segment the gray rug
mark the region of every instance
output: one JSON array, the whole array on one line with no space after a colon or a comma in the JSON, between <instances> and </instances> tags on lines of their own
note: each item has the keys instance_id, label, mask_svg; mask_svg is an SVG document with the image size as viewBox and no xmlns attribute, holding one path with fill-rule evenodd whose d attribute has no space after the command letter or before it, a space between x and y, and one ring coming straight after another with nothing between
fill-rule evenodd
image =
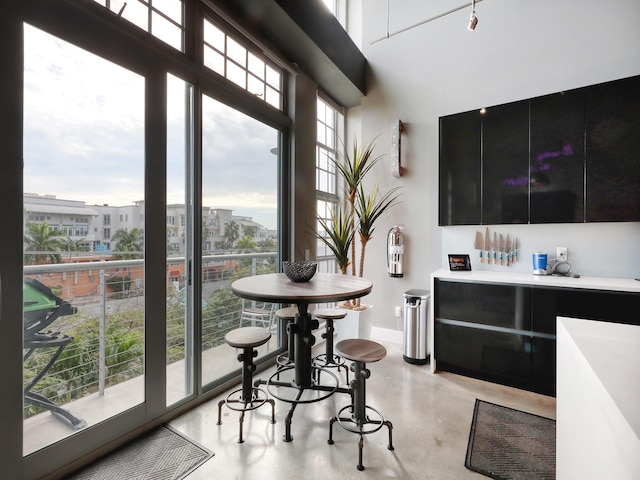
<instances>
[{"instance_id":1,"label":"gray rug","mask_svg":"<svg viewBox=\"0 0 640 480\"><path fill-rule=\"evenodd\" d=\"M554 420L476 399L465 464L467 468L494 479L507 480L550 480L555 479L556 459L556 424Z\"/></svg>"},{"instance_id":2,"label":"gray rug","mask_svg":"<svg viewBox=\"0 0 640 480\"><path fill-rule=\"evenodd\" d=\"M68 478L72 480L178 480L183 478L207 460L213 456L212 452L192 441L170 427L165 425L149 433L92 464Z\"/></svg>"}]
</instances>

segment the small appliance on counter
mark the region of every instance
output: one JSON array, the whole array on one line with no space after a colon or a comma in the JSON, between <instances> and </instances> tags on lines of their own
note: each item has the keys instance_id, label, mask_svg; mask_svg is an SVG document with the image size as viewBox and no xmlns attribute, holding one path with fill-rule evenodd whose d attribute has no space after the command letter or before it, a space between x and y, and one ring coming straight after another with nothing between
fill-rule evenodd
<instances>
[{"instance_id":1,"label":"small appliance on counter","mask_svg":"<svg viewBox=\"0 0 640 480\"><path fill-rule=\"evenodd\" d=\"M533 270L533 275L548 275L547 267L548 257L546 253L539 252L535 252L532 254Z\"/></svg>"}]
</instances>

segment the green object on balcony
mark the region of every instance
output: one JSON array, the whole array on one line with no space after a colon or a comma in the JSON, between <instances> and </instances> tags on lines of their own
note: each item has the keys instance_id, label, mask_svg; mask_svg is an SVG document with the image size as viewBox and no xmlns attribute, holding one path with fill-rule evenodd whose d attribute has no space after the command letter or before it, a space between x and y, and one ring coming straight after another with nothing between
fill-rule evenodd
<instances>
[{"instance_id":1,"label":"green object on balcony","mask_svg":"<svg viewBox=\"0 0 640 480\"><path fill-rule=\"evenodd\" d=\"M34 281L28 282L26 278L23 284L23 309L25 317L34 318L40 317L47 312L57 307L57 303L54 295L44 290L49 288L38 282L37 285ZM45 288L37 288L41 286Z\"/></svg>"}]
</instances>

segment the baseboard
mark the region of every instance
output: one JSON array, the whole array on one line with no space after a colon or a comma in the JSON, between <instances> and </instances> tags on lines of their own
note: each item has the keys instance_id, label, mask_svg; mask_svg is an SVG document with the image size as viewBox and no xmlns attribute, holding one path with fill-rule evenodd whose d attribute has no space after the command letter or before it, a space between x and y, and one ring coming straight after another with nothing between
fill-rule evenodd
<instances>
[{"instance_id":1,"label":"baseboard","mask_svg":"<svg viewBox=\"0 0 640 480\"><path fill-rule=\"evenodd\" d=\"M371 329L371 340L391 343L401 345L403 344L403 332L396 330L388 329L372 326Z\"/></svg>"}]
</instances>

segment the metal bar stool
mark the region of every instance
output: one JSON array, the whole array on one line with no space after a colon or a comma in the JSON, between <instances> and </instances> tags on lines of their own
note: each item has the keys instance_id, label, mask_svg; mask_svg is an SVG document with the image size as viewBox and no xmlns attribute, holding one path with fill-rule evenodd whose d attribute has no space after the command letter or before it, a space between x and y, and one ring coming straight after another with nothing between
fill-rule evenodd
<instances>
[{"instance_id":1,"label":"metal bar stool","mask_svg":"<svg viewBox=\"0 0 640 480\"><path fill-rule=\"evenodd\" d=\"M334 352L334 321L340 319L345 318L347 314L344 310L332 308L318 308L312 314L318 319L325 320L325 332L321 335L325 342L325 353L316 356L313 360L314 364L323 368L338 368L336 369L344 368L346 375L346 383L349 384L349 369L345 363L344 358ZM317 375L320 376L321 370L317 370Z\"/></svg>"},{"instance_id":2,"label":"metal bar stool","mask_svg":"<svg viewBox=\"0 0 640 480\"><path fill-rule=\"evenodd\" d=\"M277 356L276 359L277 368L280 369L281 367L292 366L295 360L295 351L294 347L295 341L295 334L294 329L291 328L291 325L295 319L295 316L298 311L297 307L286 307L278 309L275 313L276 317L280 320L282 327L287 332L288 340L288 351Z\"/></svg>"},{"instance_id":3,"label":"metal bar stool","mask_svg":"<svg viewBox=\"0 0 640 480\"><path fill-rule=\"evenodd\" d=\"M357 467L361 472L365 468L362 461L363 441L363 435L373 433L381 429L384 424L388 427L389 435L389 442L387 449L394 450L392 439L392 432L393 426L390 421L386 420L378 410L366 405L366 379L370 377L370 372L366 367L366 363L377 362L386 356L386 348L374 341L363 339L349 339L338 342L335 349L345 358L353 362L351 369L354 373L354 379L350 382L351 404L344 407L339 411L337 416L332 417L329 422L329 437L328 442L331 446L334 442L332 437L333 425L336 421L346 430L359 435L359 462ZM339 416L347 409L352 415L343 417ZM367 412L374 413L374 419L370 418Z\"/></svg>"},{"instance_id":4,"label":"metal bar stool","mask_svg":"<svg viewBox=\"0 0 640 480\"><path fill-rule=\"evenodd\" d=\"M239 426L239 438L238 443L243 443L243 424L245 411L256 409L268 402L272 407L272 414L271 423L275 424L275 400L268 398L265 390L252 386L252 375L256 368L253 359L258 353L255 348L268 342L271 336L270 330L258 327L241 327L228 332L225 336L225 342L232 347L244 350L238 356L238 361L243 362L242 373L242 388L233 391L226 398L218 403L218 425L222 425L221 416L222 406L226 404L231 410L240 411Z\"/></svg>"}]
</instances>

